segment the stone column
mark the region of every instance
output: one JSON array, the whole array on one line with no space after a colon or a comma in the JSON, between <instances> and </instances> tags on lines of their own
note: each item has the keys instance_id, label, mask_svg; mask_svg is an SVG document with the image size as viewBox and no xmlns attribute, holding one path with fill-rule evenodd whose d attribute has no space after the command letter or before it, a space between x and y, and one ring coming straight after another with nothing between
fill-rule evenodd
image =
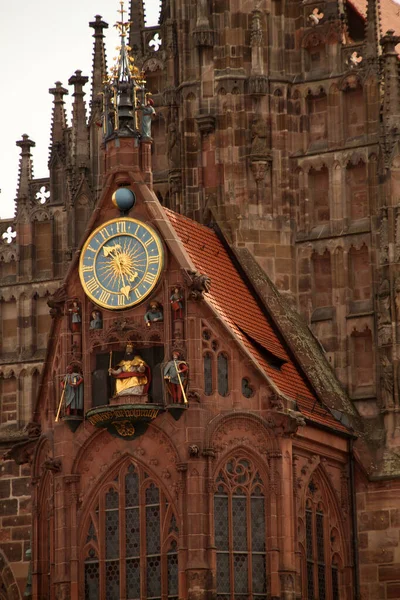
<instances>
[{"instance_id":1,"label":"stone column","mask_svg":"<svg viewBox=\"0 0 400 600\"><path fill-rule=\"evenodd\" d=\"M140 142L140 159L141 169L144 175L144 179L146 184L147 184L151 190L153 186L153 178L151 158L152 139L144 137Z\"/></svg>"}]
</instances>

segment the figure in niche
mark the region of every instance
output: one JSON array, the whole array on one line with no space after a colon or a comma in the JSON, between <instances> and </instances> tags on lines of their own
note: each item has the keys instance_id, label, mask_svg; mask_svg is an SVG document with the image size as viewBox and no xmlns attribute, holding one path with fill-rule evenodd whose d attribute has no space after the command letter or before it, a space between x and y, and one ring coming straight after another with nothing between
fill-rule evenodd
<instances>
[{"instance_id":1,"label":"figure in niche","mask_svg":"<svg viewBox=\"0 0 400 600\"><path fill-rule=\"evenodd\" d=\"M389 359L385 356L381 356L380 361L381 372L380 375L381 402L382 408L389 408L393 406L394 402L394 392L393 371L393 367Z\"/></svg>"},{"instance_id":2,"label":"figure in niche","mask_svg":"<svg viewBox=\"0 0 400 600\"><path fill-rule=\"evenodd\" d=\"M109 368L109 374L115 378L115 396L123 396L132 395L141 396L146 395L150 384L150 376L151 378L150 368L140 355L135 355L132 343L127 343L124 359L118 364L116 369Z\"/></svg>"},{"instance_id":3,"label":"figure in niche","mask_svg":"<svg viewBox=\"0 0 400 600\"><path fill-rule=\"evenodd\" d=\"M184 360L182 354L178 351L173 351L171 360L164 366L164 379L166 382L167 388L169 393L172 398L172 402L178 404L187 403L187 399L186 392L188 380L188 365Z\"/></svg>"},{"instance_id":4,"label":"figure in niche","mask_svg":"<svg viewBox=\"0 0 400 600\"><path fill-rule=\"evenodd\" d=\"M251 136L252 140L251 145L251 155L260 155L265 156L268 152L267 142L268 134L268 127L266 122L260 117L256 117L253 121L251 127Z\"/></svg>"},{"instance_id":5,"label":"figure in niche","mask_svg":"<svg viewBox=\"0 0 400 600\"><path fill-rule=\"evenodd\" d=\"M71 365L67 367L67 373L61 383L61 387L63 388L62 398L64 401L65 411L65 415L70 415L81 416L83 413L83 377L76 367Z\"/></svg>"},{"instance_id":6,"label":"figure in niche","mask_svg":"<svg viewBox=\"0 0 400 600\"><path fill-rule=\"evenodd\" d=\"M175 122L171 122L168 127L168 141L167 154L169 162L171 168L176 168L179 163L180 153L179 141L178 136L177 127Z\"/></svg>"},{"instance_id":7,"label":"figure in niche","mask_svg":"<svg viewBox=\"0 0 400 600\"><path fill-rule=\"evenodd\" d=\"M102 315L100 311L96 309L91 312L90 327L91 330L99 330L103 329L103 324Z\"/></svg>"},{"instance_id":8,"label":"figure in niche","mask_svg":"<svg viewBox=\"0 0 400 600\"><path fill-rule=\"evenodd\" d=\"M395 281L395 300L396 314L396 318L397 324L400 324L400 277L397 277Z\"/></svg>"},{"instance_id":9,"label":"figure in niche","mask_svg":"<svg viewBox=\"0 0 400 600\"><path fill-rule=\"evenodd\" d=\"M68 309L71 314L71 331L75 333L77 333L81 332L81 312L79 304L77 301L73 301L72 306L73 307Z\"/></svg>"},{"instance_id":10,"label":"figure in niche","mask_svg":"<svg viewBox=\"0 0 400 600\"><path fill-rule=\"evenodd\" d=\"M147 104L139 103L137 110L141 110L142 112L141 131L142 137L147 138L151 138L151 126L152 118L155 116L156 112L154 108L154 102L151 98L147 98L146 103Z\"/></svg>"},{"instance_id":11,"label":"figure in niche","mask_svg":"<svg viewBox=\"0 0 400 600\"><path fill-rule=\"evenodd\" d=\"M378 294L378 311L379 309L378 318L378 326L390 324L392 320L391 318L390 295L390 289L388 280L384 279L381 283L379 287Z\"/></svg>"},{"instance_id":12,"label":"figure in niche","mask_svg":"<svg viewBox=\"0 0 400 600\"><path fill-rule=\"evenodd\" d=\"M163 312L162 305L156 301L152 301L149 305L144 317L145 322L148 327L151 327L151 324L157 322L163 322Z\"/></svg>"},{"instance_id":13,"label":"figure in niche","mask_svg":"<svg viewBox=\"0 0 400 600\"><path fill-rule=\"evenodd\" d=\"M175 287L171 296L170 295L170 300L172 311L172 315L174 320L183 319L183 303L184 299L181 290L177 287Z\"/></svg>"}]
</instances>

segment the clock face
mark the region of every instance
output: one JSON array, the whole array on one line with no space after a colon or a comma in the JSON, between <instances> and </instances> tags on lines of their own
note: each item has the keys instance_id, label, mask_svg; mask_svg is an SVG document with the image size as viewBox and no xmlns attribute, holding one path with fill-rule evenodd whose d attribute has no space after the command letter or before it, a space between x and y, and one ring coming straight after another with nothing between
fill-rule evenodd
<instances>
[{"instance_id":1,"label":"clock face","mask_svg":"<svg viewBox=\"0 0 400 600\"><path fill-rule=\"evenodd\" d=\"M84 291L97 305L109 309L120 309L129 308L142 302L152 291L158 282L163 265L163 249L160 239L151 227L139 221L129 218L120 218L109 221L96 229L89 237L85 243L80 256L79 274Z\"/></svg>"}]
</instances>

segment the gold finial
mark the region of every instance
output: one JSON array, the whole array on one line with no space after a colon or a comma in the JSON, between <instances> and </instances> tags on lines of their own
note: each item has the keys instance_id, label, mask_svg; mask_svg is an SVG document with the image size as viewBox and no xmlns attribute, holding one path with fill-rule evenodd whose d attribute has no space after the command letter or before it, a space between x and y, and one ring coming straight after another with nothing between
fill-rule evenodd
<instances>
[{"instance_id":1,"label":"gold finial","mask_svg":"<svg viewBox=\"0 0 400 600\"><path fill-rule=\"evenodd\" d=\"M118 20L114 26L119 30L121 37L122 41L124 39L129 31L131 25L131 21L124 21L124 15L127 13L124 9L124 4L123 0L121 0L120 3L120 9L116 12L118 12L120 16L120 20L119 22Z\"/></svg>"}]
</instances>

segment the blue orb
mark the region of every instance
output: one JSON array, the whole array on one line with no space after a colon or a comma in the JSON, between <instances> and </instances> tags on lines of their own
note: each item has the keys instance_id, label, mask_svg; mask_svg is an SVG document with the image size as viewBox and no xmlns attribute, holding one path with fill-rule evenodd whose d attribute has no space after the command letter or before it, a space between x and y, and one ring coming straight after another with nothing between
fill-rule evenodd
<instances>
[{"instance_id":1,"label":"blue orb","mask_svg":"<svg viewBox=\"0 0 400 600\"><path fill-rule=\"evenodd\" d=\"M134 205L136 201L136 197L132 190L128 188L122 188L117 189L112 196L112 201L114 205L122 211L126 212L131 209Z\"/></svg>"}]
</instances>

